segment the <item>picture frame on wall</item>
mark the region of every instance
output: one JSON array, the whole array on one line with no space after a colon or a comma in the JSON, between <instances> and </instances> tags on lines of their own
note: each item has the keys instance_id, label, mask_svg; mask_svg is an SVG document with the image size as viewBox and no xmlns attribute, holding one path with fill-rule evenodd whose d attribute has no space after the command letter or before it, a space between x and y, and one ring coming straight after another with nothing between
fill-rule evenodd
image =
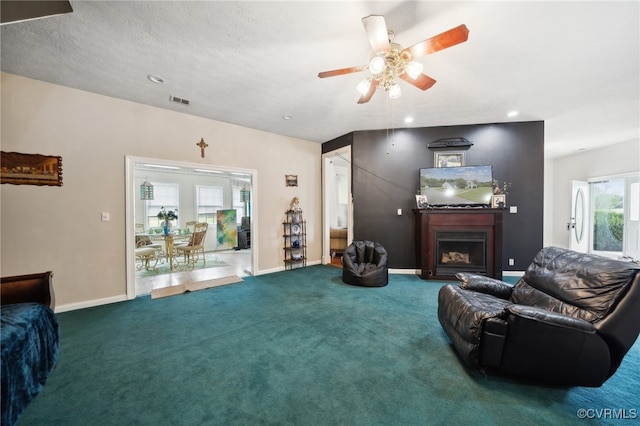
<instances>
[{"instance_id":1,"label":"picture frame on wall","mask_svg":"<svg viewBox=\"0 0 640 426\"><path fill-rule=\"evenodd\" d=\"M287 187L297 187L298 185L298 176L296 175L285 175L285 183Z\"/></svg>"},{"instance_id":2,"label":"picture frame on wall","mask_svg":"<svg viewBox=\"0 0 640 426\"><path fill-rule=\"evenodd\" d=\"M446 151L442 152L434 152L434 167L459 167L465 165L465 151Z\"/></svg>"},{"instance_id":3,"label":"picture frame on wall","mask_svg":"<svg viewBox=\"0 0 640 426\"><path fill-rule=\"evenodd\" d=\"M0 154L1 158L0 183L4 184L48 186L62 186L62 157L58 156L49 156L38 154L26 154L14 152L6 152L2 151Z\"/></svg>"}]
</instances>

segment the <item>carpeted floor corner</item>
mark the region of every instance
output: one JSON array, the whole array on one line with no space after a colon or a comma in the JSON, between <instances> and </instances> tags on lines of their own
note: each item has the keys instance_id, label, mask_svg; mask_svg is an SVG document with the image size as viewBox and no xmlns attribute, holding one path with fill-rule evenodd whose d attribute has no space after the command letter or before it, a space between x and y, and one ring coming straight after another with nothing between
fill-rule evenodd
<instances>
[{"instance_id":1,"label":"carpeted floor corner","mask_svg":"<svg viewBox=\"0 0 640 426\"><path fill-rule=\"evenodd\" d=\"M635 396L639 387L640 344L636 343L615 375L601 388L549 388L481 374L463 367L436 319L437 293L443 282L423 281L412 275L390 275L390 285L380 288L351 287L342 283L340 269L329 266L314 266L244 279L242 285L229 285L153 300L148 296L125 302L59 314L62 339L60 361L43 390L19 420L19 425L80 424L109 425L235 425L271 424L310 425L456 425L461 424L584 425L586 420L578 418L579 409L639 409ZM599 419L598 424L616 424L615 420Z\"/></svg>"}]
</instances>

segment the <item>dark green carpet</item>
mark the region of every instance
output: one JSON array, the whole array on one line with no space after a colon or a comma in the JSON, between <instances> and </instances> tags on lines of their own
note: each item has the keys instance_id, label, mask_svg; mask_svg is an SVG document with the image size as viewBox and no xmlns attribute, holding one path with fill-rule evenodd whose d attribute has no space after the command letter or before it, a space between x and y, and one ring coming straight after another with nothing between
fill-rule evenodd
<instances>
[{"instance_id":1,"label":"dark green carpet","mask_svg":"<svg viewBox=\"0 0 640 426\"><path fill-rule=\"evenodd\" d=\"M244 279L244 283L154 300L144 297L128 302L59 314L62 338L60 361L43 391L21 417L19 425L170 425L233 424L350 425L597 424L577 418L579 409L638 409L640 358L640 343L634 346L615 376L600 388L547 388L484 375L463 368L436 319L437 293L443 282L423 281L413 275L391 275L388 287L370 289L344 285L340 280L341 269L329 266L316 266ZM611 424L620 424L620 420L606 420Z\"/></svg>"}]
</instances>

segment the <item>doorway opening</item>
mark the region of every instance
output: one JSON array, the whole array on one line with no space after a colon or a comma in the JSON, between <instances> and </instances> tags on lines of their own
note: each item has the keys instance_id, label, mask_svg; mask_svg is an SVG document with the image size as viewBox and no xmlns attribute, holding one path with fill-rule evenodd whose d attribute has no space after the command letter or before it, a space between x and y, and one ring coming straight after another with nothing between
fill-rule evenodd
<instances>
[{"instance_id":1,"label":"doorway opening","mask_svg":"<svg viewBox=\"0 0 640 426\"><path fill-rule=\"evenodd\" d=\"M204 164L189 163L158 159L126 156L126 245L127 267L127 298L132 299L139 295L148 294L155 288L234 275L243 276L252 275L256 269L257 247L250 242L257 234L257 214L256 203L257 171ZM187 244L190 239L190 227L195 223L208 225L200 262L194 268L181 261L182 257L174 248L177 243ZM140 239L150 237L158 251L150 266L136 255L136 245L140 245ZM171 238L166 237L157 213L162 209L175 211L178 218L171 221ZM153 201L142 196L142 188L149 183L154 187ZM172 242L172 250L168 249L167 240ZM220 226L220 220L226 221Z\"/></svg>"},{"instance_id":2,"label":"doorway opening","mask_svg":"<svg viewBox=\"0 0 640 426\"><path fill-rule=\"evenodd\" d=\"M347 146L324 154L322 160L323 186L323 248L322 263L340 265L340 260L343 252L353 239L353 207L351 187L352 172L351 159L351 147Z\"/></svg>"}]
</instances>

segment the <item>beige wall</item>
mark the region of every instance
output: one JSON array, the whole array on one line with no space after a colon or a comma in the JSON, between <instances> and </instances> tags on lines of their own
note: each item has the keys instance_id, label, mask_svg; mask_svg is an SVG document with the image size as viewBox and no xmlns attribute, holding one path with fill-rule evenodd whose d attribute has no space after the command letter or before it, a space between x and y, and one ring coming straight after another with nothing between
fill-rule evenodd
<instances>
[{"instance_id":1,"label":"beige wall","mask_svg":"<svg viewBox=\"0 0 640 426\"><path fill-rule=\"evenodd\" d=\"M607 176L640 171L640 139L628 142L615 144L607 147L581 152L574 155L562 157L548 163L552 167L546 172L545 181L551 183L545 186L545 199L548 204L545 208L545 236L550 236L550 240L545 240L545 245L554 245L562 247L568 247L570 234L565 227L571 216L571 185L573 180L586 181L590 178Z\"/></svg>"},{"instance_id":2,"label":"beige wall","mask_svg":"<svg viewBox=\"0 0 640 426\"><path fill-rule=\"evenodd\" d=\"M62 309L120 300L124 300L126 292L125 219L125 156L157 158L176 161L256 170L259 234L251 237L258 254L257 274L282 269L282 220L292 198L298 195L308 223L308 257L311 263L321 261L321 144L286 137L103 96L2 73L2 150L63 156L63 187L49 187L2 185L1 190L1 275L5 276L53 270L57 306ZM284 187L284 174L298 174L299 187ZM200 156L200 150L195 144L203 137L209 145L204 160ZM101 222L101 212L110 212L110 222Z\"/></svg>"}]
</instances>

